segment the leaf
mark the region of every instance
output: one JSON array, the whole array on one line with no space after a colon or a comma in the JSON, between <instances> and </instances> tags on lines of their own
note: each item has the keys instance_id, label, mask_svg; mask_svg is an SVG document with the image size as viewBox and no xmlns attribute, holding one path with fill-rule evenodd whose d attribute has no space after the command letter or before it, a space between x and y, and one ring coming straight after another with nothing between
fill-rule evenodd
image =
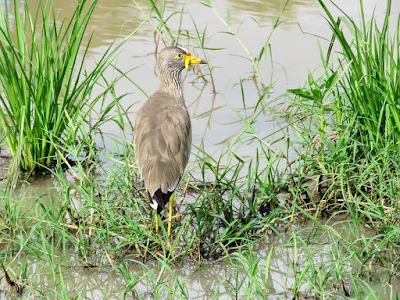
<instances>
[{"instance_id":1,"label":"leaf","mask_svg":"<svg viewBox=\"0 0 400 300\"><path fill-rule=\"evenodd\" d=\"M306 98L307 99L314 100L314 96L308 90L304 89L289 89L288 92L300 97Z\"/></svg>"},{"instance_id":2,"label":"leaf","mask_svg":"<svg viewBox=\"0 0 400 300\"><path fill-rule=\"evenodd\" d=\"M327 80L325 84L325 87L328 89L330 89L336 81L338 77L338 73L336 70Z\"/></svg>"},{"instance_id":3,"label":"leaf","mask_svg":"<svg viewBox=\"0 0 400 300\"><path fill-rule=\"evenodd\" d=\"M232 35L234 36L235 34L231 32L227 31L219 31L219 33L222 33Z\"/></svg>"},{"instance_id":4,"label":"leaf","mask_svg":"<svg viewBox=\"0 0 400 300\"><path fill-rule=\"evenodd\" d=\"M204 0L204 2L200 3L210 8L212 7L211 2L211 0Z\"/></svg>"},{"instance_id":5,"label":"leaf","mask_svg":"<svg viewBox=\"0 0 400 300\"><path fill-rule=\"evenodd\" d=\"M234 153L233 153L234 156L239 162L244 163L246 162L236 154Z\"/></svg>"},{"instance_id":6,"label":"leaf","mask_svg":"<svg viewBox=\"0 0 400 300\"><path fill-rule=\"evenodd\" d=\"M320 88L316 82L315 81L310 71L308 77L308 82L312 93L314 97L314 100L320 100L322 98L322 94Z\"/></svg>"}]
</instances>

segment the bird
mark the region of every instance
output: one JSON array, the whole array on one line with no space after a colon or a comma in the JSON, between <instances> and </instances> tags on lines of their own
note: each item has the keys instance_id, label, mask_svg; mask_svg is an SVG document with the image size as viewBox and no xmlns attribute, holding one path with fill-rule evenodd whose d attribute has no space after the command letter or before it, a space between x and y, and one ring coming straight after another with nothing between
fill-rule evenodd
<instances>
[{"instance_id":1,"label":"bird","mask_svg":"<svg viewBox=\"0 0 400 300\"><path fill-rule=\"evenodd\" d=\"M182 84L180 76L182 71L192 65L207 64L207 62L193 55L184 48L179 46L167 46L158 53L157 65L159 72L160 86L148 99L137 112L134 130L134 144L137 163L150 199L150 206L156 211L156 232L158 232L158 217L165 206L169 203L168 228L168 239L171 235L172 219L174 200L174 192L182 177L190 156L192 140L192 132L190 116L184 98Z\"/></svg>"}]
</instances>

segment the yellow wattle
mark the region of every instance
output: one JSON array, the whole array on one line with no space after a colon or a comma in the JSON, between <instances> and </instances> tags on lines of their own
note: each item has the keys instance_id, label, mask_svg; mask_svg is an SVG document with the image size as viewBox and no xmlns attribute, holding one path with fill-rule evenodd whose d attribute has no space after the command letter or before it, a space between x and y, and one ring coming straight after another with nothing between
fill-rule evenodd
<instances>
[{"instance_id":1,"label":"yellow wattle","mask_svg":"<svg viewBox=\"0 0 400 300\"><path fill-rule=\"evenodd\" d=\"M186 55L184 58L184 60L185 68L188 69L190 63L191 57L191 56Z\"/></svg>"}]
</instances>

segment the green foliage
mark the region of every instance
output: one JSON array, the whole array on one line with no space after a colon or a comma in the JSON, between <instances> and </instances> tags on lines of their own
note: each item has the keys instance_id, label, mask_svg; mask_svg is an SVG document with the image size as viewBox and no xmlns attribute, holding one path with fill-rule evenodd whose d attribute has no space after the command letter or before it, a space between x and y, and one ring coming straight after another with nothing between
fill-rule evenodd
<instances>
[{"instance_id":1,"label":"green foliage","mask_svg":"<svg viewBox=\"0 0 400 300\"><path fill-rule=\"evenodd\" d=\"M316 81L311 78L308 83L308 89L301 89L289 90L294 94L312 102L312 113L317 113L324 122L317 125L321 134L325 134L327 129L347 132L343 133L354 141L355 148L348 150L355 151L357 156L362 157L371 151L377 153L383 149L398 152L400 137L400 109L398 103L400 95L400 55L399 50L400 17L392 33L389 29L391 14L391 0L387 1L386 13L382 27L378 26L375 17L366 22L361 0L360 16L361 20L358 26L347 14L342 18L343 22L336 21L322 0L319 1L327 16L333 35L332 43L337 41L341 48L337 55L337 59L329 68L330 48L324 64L327 68L323 77ZM345 23L345 29L342 28L341 23ZM330 128L325 127L329 124Z\"/></svg>"},{"instance_id":2,"label":"green foliage","mask_svg":"<svg viewBox=\"0 0 400 300\"><path fill-rule=\"evenodd\" d=\"M398 132L394 100L398 95L398 28L393 40L387 28L390 3L383 28L379 29L373 21L357 27L347 16L344 23L352 30L345 35L322 2L335 37L343 49L334 64L329 64L330 49L323 64L327 67L321 79L309 73L307 89L291 89L297 100L292 104L293 119L285 128L294 128L301 135L299 156L295 162L288 161L293 143L288 135L270 143L269 136L260 137L258 128L266 113L264 101L272 87L261 90L256 106L250 107L241 79L240 88L244 110L235 111L242 126L219 155L211 154L201 147L195 149L195 167L185 174L177 192L178 216L174 219L172 239L168 239L165 220L160 223L160 233L154 233L154 216L144 196L145 190L136 165L133 144L118 138L114 141L115 149L98 149L91 136L104 137L97 125L113 120L123 132L128 113L117 105L120 99L111 83L106 82L106 90L93 100L91 91L115 52L109 49L92 72L86 73L83 66L89 48L81 48L84 32L95 4L81 2L71 22L56 25L49 6L41 6L36 19L32 21L29 14L16 18L16 32L11 30L11 21L3 20L0 64L0 79L4 89L2 123L21 167L27 170L39 165L45 166L55 157L56 165L52 171L57 187L30 200L2 188L0 198L0 253L4 269L23 289L24 296L69 299L87 297L89 281L117 280L110 291L101 285L96 292L119 292L119 296L143 299L190 298L196 288L213 287L203 293L204 298L224 297L254 299L270 297L299 298L337 298L378 299L391 293L400 269L398 261L400 221L398 200L400 177L399 155L394 155ZM154 16L145 18L160 35L164 29L176 43L182 35L181 29L173 32L166 22L175 14L179 14L181 27L183 9L166 17L166 2L148 0L147 4ZM233 22L228 11L226 25L228 31L248 53L256 83L262 83L259 62L271 53L270 36L255 57L251 56L248 49L231 28ZM186 35L190 44L197 44L205 52L219 49L207 47L207 27L200 29L192 16L195 31ZM103 101L94 130L83 122L93 105ZM237 150L250 144L255 148L252 159L242 158ZM273 149L272 144L288 140L286 152ZM80 158L72 167L67 155ZM107 105L104 96L109 92L114 101ZM274 30L281 22L280 14L273 24ZM305 217L312 222L292 222ZM47 23L39 31L35 31L43 21ZM78 276L80 283L67 281ZM211 1L203 1L212 10ZM117 69L123 78L128 76ZM114 108L118 116L110 114ZM371 229L362 228L366 223Z\"/></svg>"},{"instance_id":3,"label":"green foliage","mask_svg":"<svg viewBox=\"0 0 400 300\"><path fill-rule=\"evenodd\" d=\"M108 49L90 72L86 71L84 67L87 57L90 41L83 47L87 26L97 2L80 1L71 19L58 24L55 17L51 1L45 4L41 1L35 16L29 11L27 2L13 1L13 14L8 14L9 8L6 4L0 20L0 83L2 90L0 97L2 108L0 112L0 121L4 131L7 144L14 159L14 166L25 171L38 167L49 166L55 157L56 148L61 145L67 145L74 142L76 138L75 133L70 130L72 126L84 120L87 114L98 100L106 93L107 89L93 99L92 90L108 65L116 50Z\"/></svg>"},{"instance_id":4,"label":"green foliage","mask_svg":"<svg viewBox=\"0 0 400 300\"><path fill-rule=\"evenodd\" d=\"M388 0L385 18L382 27L379 28L374 18L367 23L361 6L361 24L357 26L350 18L344 19L355 40L349 41L324 4L320 1L329 19L330 26L342 48L343 54L339 59L340 69L344 70L348 64L348 70L340 80L337 95L337 109L343 112L336 119L338 124L350 124L354 126L354 138L358 139L365 147L364 151L378 149L378 150L388 144L393 144L398 149L400 138L400 110L398 104L398 100L400 96L400 55L399 50L400 18L398 18L397 26L392 34L389 29L392 1ZM351 124L354 118L355 123Z\"/></svg>"},{"instance_id":5,"label":"green foliage","mask_svg":"<svg viewBox=\"0 0 400 300\"><path fill-rule=\"evenodd\" d=\"M193 223L197 236L201 242L200 249L201 254L207 258L218 258L221 254L225 254L231 248L235 248L264 235L282 215L275 192L279 192L280 182L274 180L275 170L271 168L260 168L258 153L255 162L248 163L245 177L240 176L241 170L247 164L236 155L224 165L221 158L215 159L201 150L198 156L199 167L201 168L201 179L195 180L192 187L198 196L195 203L189 204L190 214L194 216Z\"/></svg>"},{"instance_id":6,"label":"green foliage","mask_svg":"<svg viewBox=\"0 0 400 300\"><path fill-rule=\"evenodd\" d=\"M390 281L400 268L395 257L398 250L398 240L395 236L398 230L400 184L399 169L399 122L400 62L399 49L400 19L390 28L392 22L391 9L392 2L388 0L383 25L378 27L376 18L366 21L363 6L360 0L360 24L356 24L348 15L335 19L331 10L325 5L325 1L319 0L332 30L333 38L323 62L324 73L318 78L310 72L306 88L288 90L295 98L291 105L289 120L298 134L302 148L296 161L296 169L292 174L293 180L289 187L294 209L312 221L319 234L330 239L323 254L330 258L322 263L315 261L315 256L321 254L321 248L312 250L313 240L320 238L311 233L306 240L295 235L288 245L297 247L299 242L304 243L308 250L302 253L301 269L297 260L293 261L295 277L293 291L300 293L302 285L306 283L311 294L321 298L335 297L331 291L344 297L379 299L381 294L394 296L384 288L384 284L376 284L379 280ZM340 47L335 60L331 60L335 43ZM362 230L363 225L373 229L368 235ZM336 226L341 223L345 224L345 229L338 231ZM326 217L330 220L325 224L321 217ZM337 221L340 216L347 217L342 221ZM351 271L345 266L352 266Z\"/></svg>"}]
</instances>

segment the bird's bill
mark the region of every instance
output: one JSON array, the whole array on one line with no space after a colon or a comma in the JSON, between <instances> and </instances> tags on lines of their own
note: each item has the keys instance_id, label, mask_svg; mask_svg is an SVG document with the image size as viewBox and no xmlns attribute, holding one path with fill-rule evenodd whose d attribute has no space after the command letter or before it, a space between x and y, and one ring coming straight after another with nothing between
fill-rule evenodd
<instances>
[{"instance_id":1,"label":"bird's bill","mask_svg":"<svg viewBox=\"0 0 400 300\"><path fill-rule=\"evenodd\" d=\"M186 70L189 66L189 65L198 64L207 64L207 62L197 57L190 55L192 54L188 54L184 56L185 62L185 66Z\"/></svg>"}]
</instances>

